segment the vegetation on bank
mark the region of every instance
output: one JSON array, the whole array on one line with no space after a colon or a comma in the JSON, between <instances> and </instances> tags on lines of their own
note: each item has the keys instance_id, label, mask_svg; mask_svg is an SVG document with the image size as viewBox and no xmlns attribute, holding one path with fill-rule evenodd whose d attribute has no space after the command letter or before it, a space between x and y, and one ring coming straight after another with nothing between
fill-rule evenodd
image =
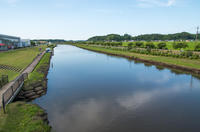
<instances>
[{"instance_id":1,"label":"vegetation on bank","mask_svg":"<svg viewBox=\"0 0 200 132\"><path fill-rule=\"evenodd\" d=\"M44 110L43 110L38 106L34 104L28 104L24 102L16 102L8 105L7 104L6 111L8 113L4 114L3 115L3 111L0 111L0 132L48 132L52 129L48 125L44 120L46 120L46 115Z\"/></svg>"},{"instance_id":2,"label":"vegetation on bank","mask_svg":"<svg viewBox=\"0 0 200 132\"><path fill-rule=\"evenodd\" d=\"M47 115L43 109L36 105L23 102L15 102L6 106L6 114L3 114L3 111L1 111L0 116L0 132L46 132L50 132L51 128L48 124L48 122ZM28 90L28 89L32 91L36 90L36 89L31 89L34 83L38 85L40 83L46 87L46 76L48 71L51 55L51 53L45 53L43 57L42 57L40 61L35 68L31 74L30 72L28 79L26 80L22 89L20 92ZM45 93L46 92L42 89L37 89L38 90L36 92L32 92L36 94L35 95L31 95L33 99L37 97L39 97ZM53 49L56 45L49 45L47 46ZM43 50L47 47L46 46L42 46ZM31 94L29 93L27 92L27 94ZM37 51L39 51L38 48Z\"/></svg>"},{"instance_id":3,"label":"vegetation on bank","mask_svg":"<svg viewBox=\"0 0 200 132\"><path fill-rule=\"evenodd\" d=\"M143 41L127 42L112 42L96 41L97 42L89 41L82 41L78 42L72 42L68 44L82 44L95 45L108 46L121 47L125 47L125 48L130 46L134 48L149 48L154 49L171 50L176 50L193 51L200 51L200 43L199 41L189 42L182 41L172 42L162 41L158 42L154 41L150 42Z\"/></svg>"},{"instance_id":4,"label":"vegetation on bank","mask_svg":"<svg viewBox=\"0 0 200 132\"><path fill-rule=\"evenodd\" d=\"M196 36L196 34L192 34L185 32L181 32L183 33L167 34L149 34L134 36L132 36L128 34L121 35L115 34L111 34L103 36L95 36L88 39L88 41L95 41L93 42L100 41L128 41L132 40L141 41L148 41L163 40L161 41L170 40L195 40ZM199 36L198 39L200 36L200 34Z\"/></svg>"},{"instance_id":5,"label":"vegetation on bank","mask_svg":"<svg viewBox=\"0 0 200 132\"><path fill-rule=\"evenodd\" d=\"M108 48L108 49L102 47L98 47L87 45L81 44L83 45L79 44L76 44L76 46L92 50L102 52L111 53L121 55L125 55L127 56L140 58L145 60L149 60L157 62L160 62L168 64L176 65L186 67L200 69L200 61L198 58L198 60L183 58L177 58L162 56L158 56L143 54L135 53L128 51L122 51Z\"/></svg>"},{"instance_id":6,"label":"vegetation on bank","mask_svg":"<svg viewBox=\"0 0 200 132\"><path fill-rule=\"evenodd\" d=\"M41 60L40 61L35 68L33 72L29 74L28 78L25 82L23 88L25 90L29 90L31 89L33 84L38 83L43 83L43 82L45 79L45 77L47 73L49 66L51 55L51 53L45 53Z\"/></svg>"},{"instance_id":7,"label":"vegetation on bank","mask_svg":"<svg viewBox=\"0 0 200 132\"><path fill-rule=\"evenodd\" d=\"M42 51L47 47L45 46L39 46L35 47L25 48L13 50L4 52L0 52L0 65L6 65L10 66L15 67L22 70L26 68L33 60L41 51L39 50L41 47ZM16 78L20 73L15 71L11 70L0 69L0 76L3 75L8 75L9 77L9 81L10 81Z\"/></svg>"},{"instance_id":8,"label":"vegetation on bank","mask_svg":"<svg viewBox=\"0 0 200 132\"><path fill-rule=\"evenodd\" d=\"M83 43L79 42L73 44L82 44L99 47L116 50L124 51L128 51L136 53L151 55L162 56L168 56L178 58L182 58L199 59L200 57L200 42L172 42L174 43L166 42L146 42L139 41L135 42L81 42ZM169 47L174 50L169 50L168 46Z\"/></svg>"}]
</instances>

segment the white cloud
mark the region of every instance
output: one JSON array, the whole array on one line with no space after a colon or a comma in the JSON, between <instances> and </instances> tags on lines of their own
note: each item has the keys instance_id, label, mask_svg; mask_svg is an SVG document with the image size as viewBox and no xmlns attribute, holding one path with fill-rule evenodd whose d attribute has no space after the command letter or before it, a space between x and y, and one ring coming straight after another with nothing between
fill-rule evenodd
<instances>
[{"instance_id":1,"label":"white cloud","mask_svg":"<svg viewBox=\"0 0 200 132\"><path fill-rule=\"evenodd\" d=\"M0 0L0 2L3 2L11 5L15 5L16 3L20 1L21 0Z\"/></svg>"},{"instance_id":2,"label":"white cloud","mask_svg":"<svg viewBox=\"0 0 200 132\"><path fill-rule=\"evenodd\" d=\"M173 6L176 2L176 0L168 0L168 2L167 6Z\"/></svg>"},{"instance_id":3,"label":"white cloud","mask_svg":"<svg viewBox=\"0 0 200 132\"><path fill-rule=\"evenodd\" d=\"M161 7L170 7L174 5L175 5L176 1L177 0L137 0L138 2L138 6L141 7L145 7L143 8L148 7L156 7L154 6Z\"/></svg>"}]
</instances>

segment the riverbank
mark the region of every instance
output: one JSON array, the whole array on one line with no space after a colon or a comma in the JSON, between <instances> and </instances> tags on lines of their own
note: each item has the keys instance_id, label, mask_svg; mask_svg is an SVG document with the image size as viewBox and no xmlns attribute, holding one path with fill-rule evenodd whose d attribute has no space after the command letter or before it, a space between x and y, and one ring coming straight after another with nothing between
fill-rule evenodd
<instances>
[{"instance_id":1,"label":"riverbank","mask_svg":"<svg viewBox=\"0 0 200 132\"><path fill-rule=\"evenodd\" d=\"M10 51L2 52L0 54L0 76L3 75L8 75L9 81L11 81L17 77L20 73L22 71L31 63L38 54L45 50L46 46L42 46L31 47L19 49L14 50Z\"/></svg>"},{"instance_id":2,"label":"riverbank","mask_svg":"<svg viewBox=\"0 0 200 132\"><path fill-rule=\"evenodd\" d=\"M17 96L15 100L16 102L14 102L6 106L6 111L7 113L5 115L1 116L2 120L4 121L2 125L2 131L9 131L7 132L17 131L21 132L22 131L31 132L35 131L40 132L50 132L51 128L48 124L48 120L47 115L44 110L35 104L33 104L25 103L39 97L45 94L47 90L47 80L46 78L48 71L52 54L53 53L45 53L35 67L34 65L34 70L29 69L31 73L30 73L27 80L25 80L23 88ZM56 46L53 46L52 49ZM24 101L22 102L18 102L19 101Z\"/></svg>"},{"instance_id":3,"label":"riverbank","mask_svg":"<svg viewBox=\"0 0 200 132\"><path fill-rule=\"evenodd\" d=\"M17 100L30 101L42 96L43 95L46 93L47 89L47 81L46 77L48 73L50 62L51 57L51 53L46 53L42 58L38 64L35 68L32 73L30 73L27 80L26 80L22 89L17 97Z\"/></svg>"},{"instance_id":4,"label":"riverbank","mask_svg":"<svg viewBox=\"0 0 200 132\"><path fill-rule=\"evenodd\" d=\"M49 132L51 128L48 124L47 115L45 111L38 106L34 104L28 104L24 102L16 102L8 105L6 108L7 113L5 115L2 110L1 112L0 110L0 131L3 132Z\"/></svg>"},{"instance_id":5,"label":"riverbank","mask_svg":"<svg viewBox=\"0 0 200 132\"><path fill-rule=\"evenodd\" d=\"M99 47L94 47L86 45L78 44L74 45L76 46L85 49L98 52L107 54L112 55L124 57L131 59L135 59L134 60L143 62L152 64L154 65L163 66L165 67L174 69L195 74L200 75L200 60L185 59L181 58L176 58L160 56L146 55L144 54L134 53L126 51L121 51L109 49L107 49Z\"/></svg>"}]
</instances>

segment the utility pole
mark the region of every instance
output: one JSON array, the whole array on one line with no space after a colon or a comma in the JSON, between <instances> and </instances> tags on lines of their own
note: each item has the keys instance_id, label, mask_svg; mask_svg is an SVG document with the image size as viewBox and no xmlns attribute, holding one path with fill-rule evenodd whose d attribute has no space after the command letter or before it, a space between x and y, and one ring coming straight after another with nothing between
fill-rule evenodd
<instances>
[{"instance_id":1,"label":"utility pole","mask_svg":"<svg viewBox=\"0 0 200 132\"><path fill-rule=\"evenodd\" d=\"M197 28L196 41L198 40L199 29L199 25Z\"/></svg>"}]
</instances>

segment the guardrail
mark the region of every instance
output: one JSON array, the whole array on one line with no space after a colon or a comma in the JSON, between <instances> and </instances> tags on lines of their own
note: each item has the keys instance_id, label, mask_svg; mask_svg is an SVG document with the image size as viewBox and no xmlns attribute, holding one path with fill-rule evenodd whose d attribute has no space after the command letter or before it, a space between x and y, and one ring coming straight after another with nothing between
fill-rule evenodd
<instances>
[{"instance_id":1,"label":"guardrail","mask_svg":"<svg viewBox=\"0 0 200 132\"><path fill-rule=\"evenodd\" d=\"M5 114L5 106L14 100L15 97L21 89L22 85L23 87L24 81L24 80L28 78L28 73L24 73L15 79L13 84L3 93L2 98L2 106Z\"/></svg>"}]
</instances>

